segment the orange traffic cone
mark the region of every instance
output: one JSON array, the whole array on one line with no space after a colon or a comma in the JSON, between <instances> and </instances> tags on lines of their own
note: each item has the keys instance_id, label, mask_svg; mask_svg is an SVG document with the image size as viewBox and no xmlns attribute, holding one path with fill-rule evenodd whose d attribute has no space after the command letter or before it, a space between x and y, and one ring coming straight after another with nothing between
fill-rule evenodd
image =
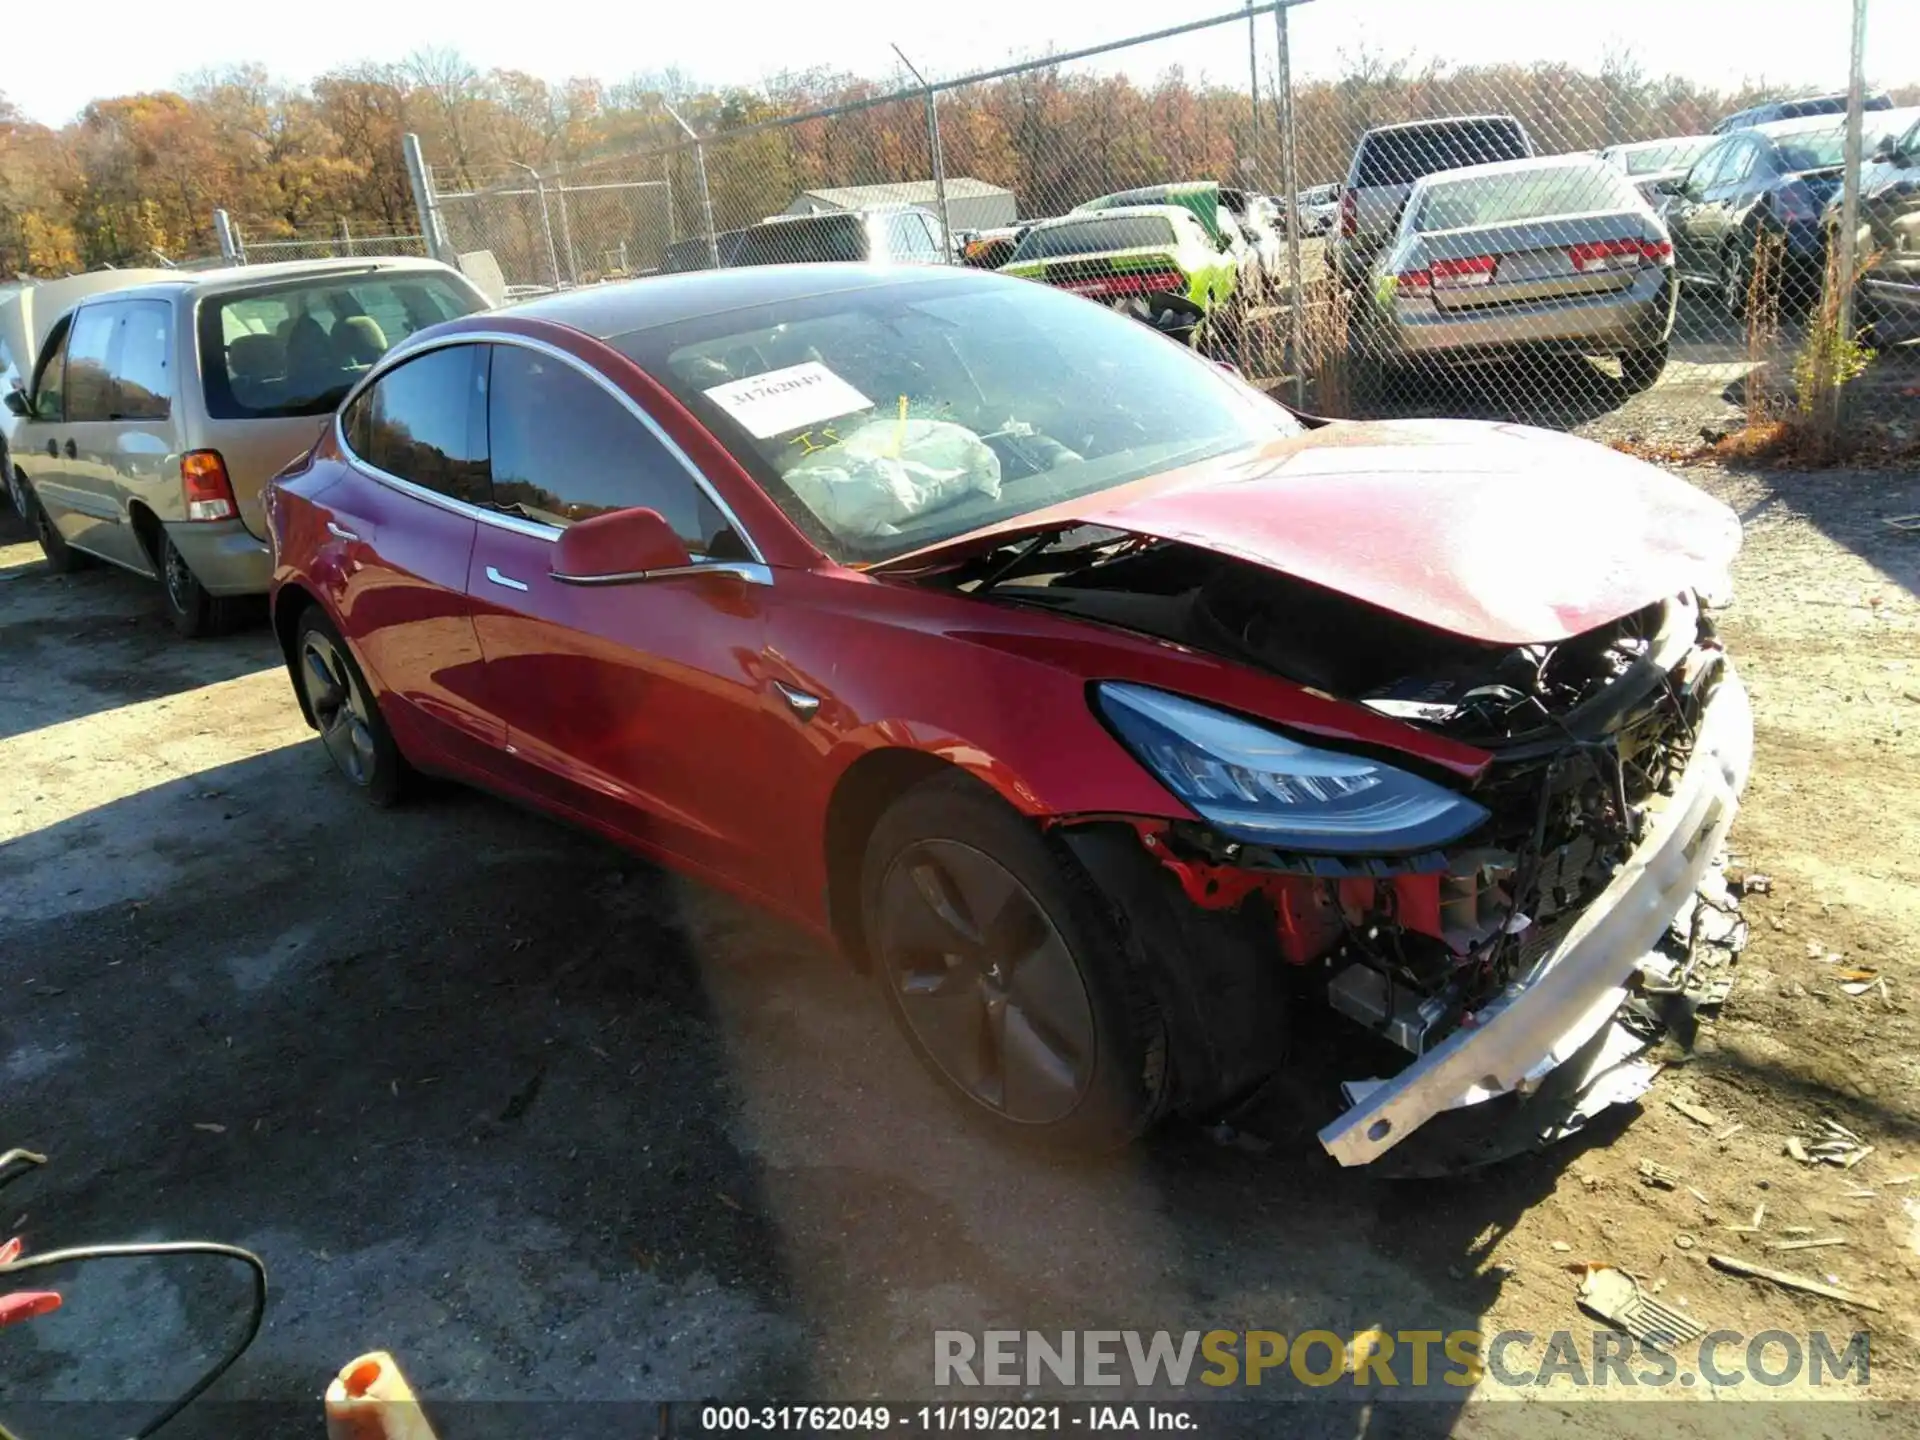
<instances>
[{"instance_id":1,"label":"orange traffic cone","mask_svg":"<svg viewBox=\"0 0 1920 1440\"><path fill-rule=\"evenodd\" d=\"M391 1355L381 1350L360 1356L343 1368L327 1389L325 1401L328 1440L437 1440L411 1387Z\"/></svg>"}]
</instances>

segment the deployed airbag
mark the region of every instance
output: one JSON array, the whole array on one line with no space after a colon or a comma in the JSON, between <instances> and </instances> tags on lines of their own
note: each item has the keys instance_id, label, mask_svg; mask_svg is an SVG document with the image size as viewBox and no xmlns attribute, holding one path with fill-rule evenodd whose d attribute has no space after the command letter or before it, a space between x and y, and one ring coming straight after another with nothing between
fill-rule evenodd
<instances>
[{"instance_id":1,"label":"deployed airbag","mask_svg":"<svg viewBox=\"0 0 1920 1440\"><path fill-rule=\"evenodd\" d=\"M995 500L1000 496L1001 471L998 456L977 434L961 425L944 420L872 418L861 423L836 444L812 452L786 471L784 478L797 497L833 531L848 538L870 538L894 534L901 525L976 493Z\"/></svg>"}]
</instances>

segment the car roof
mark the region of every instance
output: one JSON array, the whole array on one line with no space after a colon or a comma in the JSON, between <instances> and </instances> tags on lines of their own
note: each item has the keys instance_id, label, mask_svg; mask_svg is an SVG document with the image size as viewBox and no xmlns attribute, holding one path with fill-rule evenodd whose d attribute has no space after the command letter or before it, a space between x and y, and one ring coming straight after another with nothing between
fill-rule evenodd
<instances>
[{"instance_id":1,"label":"car roof","mask_svg":"<svg viewBox=\"0 0 1920 1440\"><path fill-rule=\"evenodd\" d=\"M1507 123L1519 128L1520 123L1516 116L1502 113L1479 114L1438 117L1371 127L1363 134L1362 141L1372 136L1405 131L1459 126L1468 124Z\"/></svg>"},{"instance_id":2,"label":"car roof","mask_svg":"<svg viewBox=\"0 0 1920 1440\"><path fill-rule=\"evenodd\" d=\"M1171 204L1139 204L1073 212L1063 216L1052 217L1034 222L1034 229L1054 228L1114 218L1149 216L1168 217L1184 216L1190 219L1195 219L1192 211L1184 206Z\"/></svg>"},{"instance_id":3,"label":"car roof","mask_svg":"<svg viewBox=\"0 0 1920 1440\"><path fill-rule=\"evenodd\" d=\"M384 272L411 271L446 273L449 268L439 262L411 257L371 257L365 258L291 261L168 274L167 278L108 292L114 300L176 295L186 293L230 293L266 287L301 278L347 278Z\"/></svg>"},{"instance_id":4,"label":"car roof","mask_svg":"<svg viewBox=\"0 0 1920 1440\"><path fill-rule=\"evenodd\" d=\"M1566 168L1587 169L1617 178L1618 172L1599 157L1591 154L1576 153L1489 162L1433 172L1418 179L1412 184L1425 191L1438 185L1458 180Z\"/></svg>"},{"instance_id":5,"label":"car roof","mask_svg":"<svg viewBox=\"0 0 1920 1440\"><path fill-rule=\"evenodd\" d=\"M1808 133L1833 132L1845 126L1845 114L1828 113L1819 115L1794 117L1771 121L1745 128L1766 137L1785 136Z\"/></svg>"},{"instance_id":6,"label":"car roof","mask_svg":"<svg viewBox=\"0 0 1920 1440\"><path fill-rule=\"evenodd\" d=\"M751 307L896 286L955 287L1024 284L990 272L955 266L825 262L728 268L659 275L543 296L490 313L489 318L515 317L561 324L603 340L649 328Z\"/></svg>"},{"instance_id":7,"label":"car roof","mask_svg":"<svg viewBox=\"0 0 1920 1440\"><path fill-rule=\"evenodd\" d=\"M1671 147L1694 142L1717 142L1721 137L1708 134L1678 136L1634 142L1626 142L1607 146L1604 153L1621 153Z\"/></svg>"}]
</instances>

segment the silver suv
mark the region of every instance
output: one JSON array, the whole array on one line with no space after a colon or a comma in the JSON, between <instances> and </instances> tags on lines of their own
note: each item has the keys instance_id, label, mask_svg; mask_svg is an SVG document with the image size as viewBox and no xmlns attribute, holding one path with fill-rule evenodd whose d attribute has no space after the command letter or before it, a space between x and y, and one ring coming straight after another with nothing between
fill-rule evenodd
<instances>
[{"instance_id":1,"label":"silver suv","mask_svg":"<svg viewBox=\"0 0 1920 1440\"><path fill-rule=\"evenodd\" d=\"M1359 140L1341 196L1338 223L1329 254L1341 283L1351 286L1364 284L1375 257L1394 238L1403 206L1415 182L1429 174L1487 163L1528 158L1536 151L1520 120L1508 115L1477 115L1417 121L1369 129Z\"/></svg>"},{"instance_id":2,"label":"silver suv","mask_svg":"<svg viewBox=\"0 0 1920 1440\"><path fill-rule=\"evenodd\" d=\"M93 557L162 581L171 620L183 636L217 633L231 617L230 597L266 592L272 570L260 500L266 480L311 445L345 393L390 346L422 327L488 308L483 294L464 276L434 261L390 260L304 262L201 272L87 298L52 327L35 363L30 389L6 393L5 404L16 418L12 454L41 547L55 571L70 571Z\"/></svg>"}]
</instances>

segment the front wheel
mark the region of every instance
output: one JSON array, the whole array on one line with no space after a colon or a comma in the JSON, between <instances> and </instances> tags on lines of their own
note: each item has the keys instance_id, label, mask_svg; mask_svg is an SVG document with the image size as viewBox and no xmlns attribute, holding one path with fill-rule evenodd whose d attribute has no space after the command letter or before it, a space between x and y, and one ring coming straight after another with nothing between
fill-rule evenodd
<instances>
[{"instance_id":1,"label":"front wheel","mask_svg":"<svg viewBox=\"0 0 1920 1440\"><path fill-rule=\"evenodd\" d=\"M300 619L295 638L295 669L308 710L334 767L375 805L388 806L400 799L408 777L408 768L347 645L318 608L310 608Z\"/></svg>"},{"instance_id":2,"label":"front wheel","mask_svg":"<svg viewBox=\"0 0 1920 1440\"><path fill-rule=\"evenodd\" d=\"M895 1019L924 1064L966 1108L1006 1135L1085 1152L1117 1148L1137 1137L1155 1119L1167 1098L1165 1029L1090 880L1038 830L974 780L957 774L928 782L907 793L883 816L868 844L863 873L863 909L872 965Z\"/></svg>"},{"instance_id":3,"label":"front wheel","mask_svg":"<svg viewBox=\"0 0 1920 1440\"><path fill-rule=\"evenodd\" d=\"M75 573L88 565L91 558L67 543L43 505L31 489L21 486L21 496L35 531L36 537L51 572L63 575Z\"/></svg>"}]
</instances>

